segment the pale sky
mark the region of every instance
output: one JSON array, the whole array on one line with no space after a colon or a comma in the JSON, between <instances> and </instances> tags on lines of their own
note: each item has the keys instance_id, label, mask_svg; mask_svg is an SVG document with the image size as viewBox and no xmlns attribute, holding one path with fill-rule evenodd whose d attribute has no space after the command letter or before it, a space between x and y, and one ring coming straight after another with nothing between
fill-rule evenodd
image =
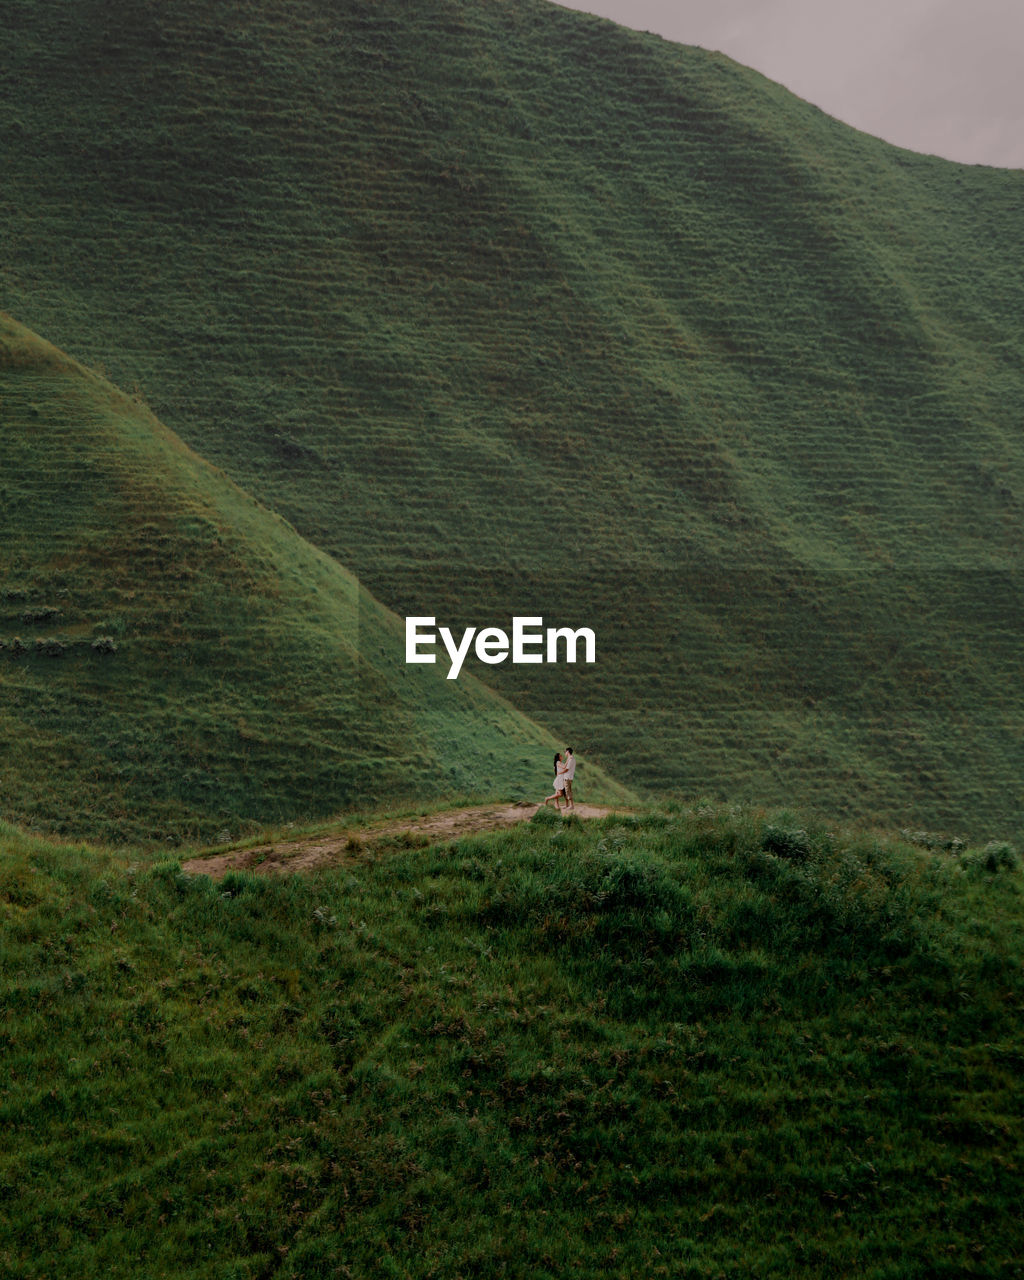
<instances>
[{"instance_id":1,"label":"pale sky","mask_svg":"<svg viewBox=\"0 0 1024 1280\"><path fill-rule=\"evenodd\" d=\"M1024 0L557 0L566 7L583 10L677 42L720 51L789 88L792 92L846 123L905 148L962 162L1024 169Z\"/></svg>"}]
</instances>

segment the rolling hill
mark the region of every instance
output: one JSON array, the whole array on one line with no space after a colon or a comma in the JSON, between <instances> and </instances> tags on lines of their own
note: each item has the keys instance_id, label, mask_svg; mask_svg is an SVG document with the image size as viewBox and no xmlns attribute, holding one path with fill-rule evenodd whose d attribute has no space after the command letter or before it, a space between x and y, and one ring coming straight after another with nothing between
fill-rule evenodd
<instances>
[{"instance_id":1,"label":"rolling hill","mask_svg":"<svg viewBox=\"0 0 1024 1280\"><path fill-rule=\"evenodd\" d=\"M993 834L1017 829L1021 820L1020 556L1024 491L1024 176L916 156L855 132L724 57L631 32L536 0L206 2L175 0L156 6L13 0L0 53L4 156L2 306L145 401L186 442L353 573L389 609L477 626L525 612L597 630L600 658L594 669L490 668L485 678L529 716L567 730L618 777L639 788L784 802L843 817ZM387 787L421 789L397 763Z\"/></svg>"},{"instance_id":2,"label":"rolling hill","mask_svg":"<svg viewBox=\"0 0 1024 1280\"><path fill-rule=\"evenodd\" d=\"M352 575L188 449L141 405L9 319L0 316L0 533L4 554L0 593L0 807L6 819L105 841L163 842L233 838L262 824L326 816L353 805L368 808L472 794L540 797L555 740L469 676L449 683L442 667L406 666L403 623L371 597ZM589 774L595 796L607 784L596 765Z\"/></svg>"}]
</instances>

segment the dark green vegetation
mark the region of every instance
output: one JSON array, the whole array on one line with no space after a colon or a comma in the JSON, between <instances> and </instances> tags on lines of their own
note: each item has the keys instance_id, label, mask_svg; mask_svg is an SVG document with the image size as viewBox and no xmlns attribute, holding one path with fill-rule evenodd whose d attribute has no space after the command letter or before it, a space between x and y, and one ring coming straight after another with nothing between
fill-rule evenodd
<instances>
[{"instance_id":1,"label":"dark green vegetation","mask_svg":"<svg viewBox=\"0 0 1024 1280\"><path fill-rule=\"evenodd\" d=\"M185 877L175 862L155 864L0 832L3 1018L0 1036L0 1274L20 1279L379 1277L858 1277L862 1280L1021 1275L1024 1238L1020 1192L1024 915L1016 853L1005 844L941 854L887 839L820 829L803 819L707 806L581 825L545 815L506 834L435 848L362 853L350 866L308 877Z\"/></svg>"},{"instance_id":2,"label":"dark green vegetation","mask_svg":"<svg viewBox=\"0 0 1024 1280\"><path fill-rule=\"evenodd\" d=\"M53 341L143 394L165 422L399 612L437 614L454 625L501 624L515 611L597 629L596 669L490 668L487 678L542 724L571 726L579 744L630 784L802 804L820 812L1009 835L1021 821L1020 551L1024 489L1024 176L914 156L852 131L723 57L672 45L533 0L334 0L168 0L158 5L8 0L0 49L4 307Z\"/></svg>"},{"instance_id":3,"label":"dark green vegetation","mask_svg":"<svg viewBox=\"0 0 1024 1280\"><path fill-rule=\"evenodd\" d=\"M544 794L554 740L474 680L445 681L443 667L406 667L402 622L372 599L347 572L188 450L144 408L0 316L0 533L4 565L0 597L0 812L54 831L98 835L107 842L212 839L256 824L337 812L340 808L446 796ZM588 795L623 795L593 768Z\"/></svg>"}]
</instances>

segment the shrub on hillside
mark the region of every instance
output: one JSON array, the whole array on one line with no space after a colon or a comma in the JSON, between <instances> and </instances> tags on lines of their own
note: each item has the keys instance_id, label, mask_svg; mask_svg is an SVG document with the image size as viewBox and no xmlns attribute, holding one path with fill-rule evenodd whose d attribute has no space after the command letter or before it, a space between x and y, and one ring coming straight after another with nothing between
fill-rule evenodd
<instances>
[{"instance_id":1,"label":"shrub on hillside","mask_svg":"<svg viewBox=\"0 0 1024 1280\"><path fill-rule=\"evenodd\" d=\"M1013 845L1005 841L992 840L980 850L972 850L963 856L962 865L969 871L976 873L995 874L1001 871L1016 871L1019 864L1017 852Z\"/></svg>"},{"instance_id":2,"label":"shrub on hillside","mask_svg":"<svg viewBox=\"0 0 1024 1280\"><path fill-rule=\"evenodd\" d=\"M805 861L812 851L812 844L807 832L802 829L792 829L768 824L762 838L762 847L765 852L797 862Z\"/></svg>"}]
</instances>

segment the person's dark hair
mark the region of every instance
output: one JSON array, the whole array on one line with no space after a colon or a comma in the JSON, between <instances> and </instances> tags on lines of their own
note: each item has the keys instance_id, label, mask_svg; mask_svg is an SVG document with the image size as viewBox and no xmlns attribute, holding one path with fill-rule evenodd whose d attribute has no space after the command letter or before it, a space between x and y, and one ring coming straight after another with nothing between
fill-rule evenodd
<instances>
[{"instance_id":1,"label":"person's dark hair","mask_svg":"<svg viewBox=\"0 0 1024 1280\"><path fill-rule=\"evenodd\" d=\"M566 752L569 754L573 754L573 749L570 745L566 748Z\"/></svg>"},{"instance_id":2,"label":"person's dark hair","mask_svg":"<svg viewBox=\"0 0 1024 1280\"><path fill-rule=\"evenodd\" d=\"M558 763L561 757L561 752L556 752L554 756L553 767L557 767L557 763Z\"/></svg>"}]
</instances>

